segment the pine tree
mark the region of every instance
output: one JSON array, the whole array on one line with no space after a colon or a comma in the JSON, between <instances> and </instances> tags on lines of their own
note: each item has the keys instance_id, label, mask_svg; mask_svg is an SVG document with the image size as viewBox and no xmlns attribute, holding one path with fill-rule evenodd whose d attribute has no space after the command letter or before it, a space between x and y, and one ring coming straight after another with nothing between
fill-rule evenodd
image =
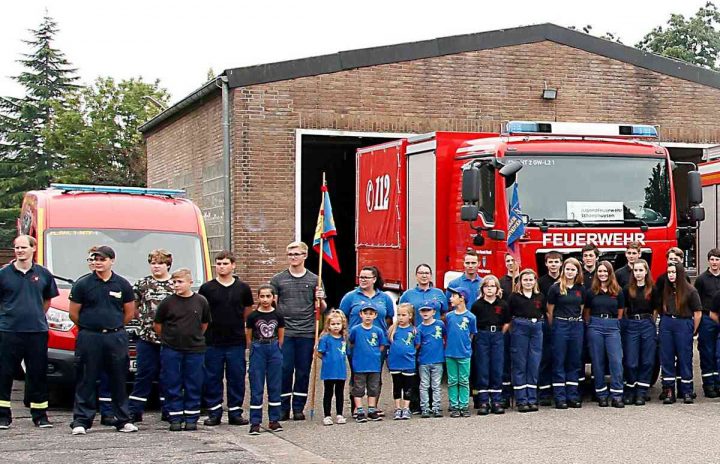
<instances>
[{"instance_id":1,"label":"pine tree","mask_svg":"<svg viewBox=\"0 0 720 464\"><path fill-rule=\"evenodd\" d=\"M59 168L62 162L62 154L47 149L44 132L53 122L55 111L64 106L67 93L77 87L76 69L71 66L62 52L52 46L58 28L56 22L46 13L38 29L30 31L34 38L22 41L30 47L31 52L18 61L25 67L25 71L13 78L25 88L25 96L21 98L7 97L0 98L0 207L18 207L23 194L28 190L46 187L52 178L54 171Z\"/></svg>"}]
</instances>

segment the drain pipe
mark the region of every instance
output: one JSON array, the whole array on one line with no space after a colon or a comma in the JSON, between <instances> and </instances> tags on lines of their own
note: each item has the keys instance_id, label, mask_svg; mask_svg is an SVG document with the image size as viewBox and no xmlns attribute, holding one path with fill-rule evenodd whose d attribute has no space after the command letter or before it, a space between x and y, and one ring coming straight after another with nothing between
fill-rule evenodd
<instances>
[{"instance_id":1,"label":"drain pipe","mask_svg":"<svg viewBox=\"0 0 720 464\"><path fill-rule=\"evenodd\" d=\"M221 82L222 94L222 122L223 144L224 195L224 233L223 248L226 250L232 250L232 227L231 164L230 141L230 90L227 76L223 75L218 77Z\"/></svg>"}]
</instances>

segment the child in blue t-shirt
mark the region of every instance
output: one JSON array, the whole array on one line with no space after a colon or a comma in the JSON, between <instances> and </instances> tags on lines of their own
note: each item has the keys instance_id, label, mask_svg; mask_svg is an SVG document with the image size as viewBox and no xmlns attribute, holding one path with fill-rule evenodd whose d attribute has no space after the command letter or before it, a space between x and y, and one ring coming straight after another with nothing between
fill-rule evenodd
<instances>
[{"instance_id":1,"label":"child in blue t-shirt","mask_svg":"<svg viewBox=\"0 0 720 464\"><path fill-rule=\"evenodd\" d=\"M423 323L417 324L418 337L420 341L418 356L420 383L420 393L421 417L426 418L431 417L429 389L432 389L432 417L442 417L441 400L442 393L441 382L445 357L445 348L446 328L443 322L434 318L437 309L430 304L425 304L418 309Z\"/></svg>"},{"instance_id":2,"label":"child in blue t-shirt","mask_svg":"<svg viewBox=\"0 0 720 464\"><path fill-rule=\"evenodd\" d=\"M410 405L410 398L415 385L416 373L416 358L417 348L420 342L417 331L413 322L414 309L412 304L403 303L398 306L396 313L397 321L390 327L388 336L390 343L388 358L388 366L393 380L393 398L395 402L395 408L394 420L407 420L411 418Z\"/></svg>"},{"instance_id":3,"label":"child in blue t-shirt","mask_svg":"<svg viewBox=\"0 0 720 464\"><path fill-rule=\"evenodd\" d=\"M334 391L336 406L336 424L345 424L346 420L343 415L344 391L346 376L346 351L347 321L343 312L333 309L328 314L325 320L324 330L319 340L317 351L318 355L322 360L321 379L324 384L324 392L323 401L324 415L323 424L327 426L334 424L331 414L331 404Z\"/></svg>"},{"instance_id":4,"label":"child in blue t-shirt","mask_svg":"<svg viewBox=\"0 0 720 464\"><path fill-rule=\"evenodd\" d=\"M353 386L352 394L356 408L356 421L362 423L368 420L377 421L381 420L376 408L380 389L381 371L381 357L388 344L384 330L372 324L377 316L377 311L374 306L369 305L362 308L360 314L362 322L350 329L348 340L352 353ZM363 407L363 398L367 393L367 415Z\"/></svg>"},{"instance_id":5,"label":"child in blue t-shirt","mask_svg":"<svg viewBox=\"0 0 720 464\"><path fill-rule=\"evenodd\" d=\"M463 288L448 288L451 294L450 302L454 309L446 315L447 337L447 343L445 352L448 378L448 395L450 406L450 417L470 417L469 404L469 385L470 363L472 351L472 338L477 333L476 318L465 306L468 299L468 292Z\"/></svg>"}]
</instances>

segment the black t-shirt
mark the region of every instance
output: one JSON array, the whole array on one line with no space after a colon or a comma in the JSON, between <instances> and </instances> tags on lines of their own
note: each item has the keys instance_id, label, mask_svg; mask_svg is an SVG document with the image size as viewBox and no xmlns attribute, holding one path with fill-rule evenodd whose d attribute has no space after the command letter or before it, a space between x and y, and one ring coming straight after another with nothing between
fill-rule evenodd
<instances>
[{"instance_id":1,"label":"black t-shirt","mask_svg":"<svg viewBox=\"0 0 720 464\"><path fill-rule=\"evenodd\" d=\"M124 304L134 302L135 298L133 288L127 280L113 272L107 281L103 280L94 272L85 275L76 281L69 294L69 300L81 305L79 316L79 328L91 330L116 329L124 326Z\"/></svg>"},{"instance_id":2,"label":"black t-shirt","mask_svg":"<svg viewBox=\"0 0 720 464\"><path fill-rule=\"evenodd\" d=\"M592 281L597 269L597 265L592 271L587 271L584 267L582 268L583 274L583 284L585 288L588 292L592 285Z\"/></svg>"},{"instance_id":3,"label":"black t-shirt","mask_svg":"<svg viewBox=\"0 0 720 464\"><path fill-rule=\"evenodd\" d=\"M249 286L235 276L232 285L226 286L214 279L203 284L200 288L198 293L206 298L209 303L212 321L209 325L205 335L207 346L222 346L245 345L245 327L244 312L246 307L252 306L254 302L252 292Z\"/></svg>"},{"instance_id":4,"label":"black t-shirt","mask_svg":"<svg viewBox=\"0 0 720 464\"><path fill-rule=\"evenodd\" d=\"M471 311L476 317L478 329L482 329L492 325L500 326L510 322L510 315L507 303L503 300L498 298L492 303L487 302L484 298L481 297L472 304Z\"/></svg>"},{"instance_id":5,"label":"black t-shirt","mask_svg":"<svg viewBox=\"0 0 720 464\"><path fill-rule=\"evenodd\" d=\"M278 330L285 327L285 322L283 317L279 315L277 310L266 312L256 310L249 314L246 323L246 328L252 330L252 342L279 338L278 337Z\"/></svg>"},{"instance_id":6,"label":"black t-shirt","mask_svg":"<svg viewBox=\"0 0 720 464\"><path fill-rule=\"evenodd\" d=\"M674 287L666 300L662 294L661 296L664 304L664 309L661 304L661 310L667 315L673 315L688 318L693 317L693 312L702 310L702 304L698 292L693 286L688 287L691 291L687 293L684 302L680 302L681 307L677 309L676 302L676 293Z\"/></svg>"},{"instance_id":7,"label":"black t-shirt","mask_svg":"<svg viewBox=\"0 0 720 464\"><path fill-rule=\"evenodd\" d=\"M507 301L512 293L514 285L517 281L517 277L513 278L509 275L506 274L499 279L500 284L502 291L502 300Z\"/></svg>"},{"instance_id":8,"label":"black t-shirt","mask_svg":"<svg viewBox=\"0 0 720 464\"><path fill-rule=\"evenodd\" d=\"M626 265L619 269L615 273L616 279L620 287L623 288L629 284L631 275L631 271L628 265Z\"/></svg>"},{"instance_id":9,"label":"black t-shirt","mask_svg":"<svg viewBox=\"0 0 720 464\"><path fill-rule=\"evenodd\" d=\"M629 286L626 286L623 290L625 300L626 308L625 312L628 317L631 316L641 314L652 314L654 310L658 308L659 302L659 296L656 288L653 287L649 296L645 297L644 287L638 287L635 298L630 295Z\"/></svg>"},{"instance_id":10,"label":"black t-shirt","mask_svg":"<svg viewBox=\"0 0 720 464\"><path fill-rule=\"evenodd\" d=\"M550 287L556 282L560 275L559 273L557 278L554 278L547 273L539 278L538 283L539 288L541 293L546 297L547 297Z\"/></svg>"},{"instance_id":11,"label":"black t-shirt","mask_svg":"<svg viewBox=\"0 0 720 464\"><path fill-rule=\"evenodd\" d=\"M155 322L162 324L161 343L171 348L180 351L197 353L205 351L205 339L201 325L210 322L210 309L207 300L196 292L187 298L174 294L167 297L159 304L156 311Z\"/></svg>"},{"instance_id":12,"label":"black t-shirt","mask_svg":"<svg viewBox=\"0 0 720 464\"><path fill-rule=\"evenodd\" d=\"M696 278L694 285L698 292L701 299L703 310L711 310L713 296L720 290L720 275L716 276L712 274L708 269Z\"/></svg>"},{"instance_id":13,"label":"black t-shirt","mask_svg":"<svg viewBox=\"0 0 720 464\"><path fill-rule=\"evenodd\" d=\"M508 304L510 313L512 317L518 317L531 319L543 317L546 311L545 299L542 293L533 294L530 298L521 293L513 293L510 297Z\"/></svg>"},{"instance_id":14,"label":"black t-shirt","mask_svg":"<svg viewBox=\"0 0 720 464\"><path fill-rule=\"evenodd\" d=\"M582 285L576 284L569 288L566 295L560 295L560 283L555 283L549 290L547 298L547 304L554 304L553 317L574 318L580 317L582 312L581 307L584 303L586 298L586 288Z\"/></svg>"},{"instance_id":15,"label":"black t-shirt","mask_svg":"<svg viewBox=\"0 0 720 464\"><path fill-rule=\"evenodd\" d=\"M597 316L609 314L614 317L617 317L619 310L625 306L624 296L622 292L620 292L614 296L600 290L598 295L588 290L586 300L586 307L590 309L591 316Z\"/></svg>"},{"instance_id":16,"label":"black t-shirt","mask_svg":"<svg viewBox=\"0 0 720 464\"><path fill-rule=\"evenodd\" d=\"M657 290L660 297L662 297L663 292L665 285L669 284L669 281L667 276L667 272L665 272L659 277L655 283L656 290ZM686 275L686 282L691 283L690 277Z\"/></svg>"}]
</instances>

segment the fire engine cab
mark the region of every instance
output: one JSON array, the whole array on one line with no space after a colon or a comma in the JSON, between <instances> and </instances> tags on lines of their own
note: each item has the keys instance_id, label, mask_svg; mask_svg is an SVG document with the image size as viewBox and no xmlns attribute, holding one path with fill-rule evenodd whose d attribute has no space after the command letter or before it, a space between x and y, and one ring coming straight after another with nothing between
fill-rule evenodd
<instances>
[{"instance_id":1,"label":"fire engine cab","mask_svg":"<svg viewBox=\"0 0 720 464\"><path fill-rule=\"evenodd\" d=\"M502 133L434 132L357 150L356 242L358 269L367 264L376 264L382 270L387 290L402 291L414 285L414 269L420 263L430 264L435 272L438 286L443 286L462 272L463 253L469 248L475 249L480 257L479 275L505 274L504 255L508 252L509 222L509 203L516 186L524 232L513 244L521 265L544 273L544 255L553 250L567 256L580 257L580 249L589 242L598 245L602 256L617 268L625 264L624 250L628 242L639 242L655 277L664 272L666 250L677 243L677 219L672 172L676 165L658 142L657 128L649 125L542 122L508 122ZM696 224L704 218L699 172L692 171L687 174L691 221Z\"/></svg>"}]
</instances>

